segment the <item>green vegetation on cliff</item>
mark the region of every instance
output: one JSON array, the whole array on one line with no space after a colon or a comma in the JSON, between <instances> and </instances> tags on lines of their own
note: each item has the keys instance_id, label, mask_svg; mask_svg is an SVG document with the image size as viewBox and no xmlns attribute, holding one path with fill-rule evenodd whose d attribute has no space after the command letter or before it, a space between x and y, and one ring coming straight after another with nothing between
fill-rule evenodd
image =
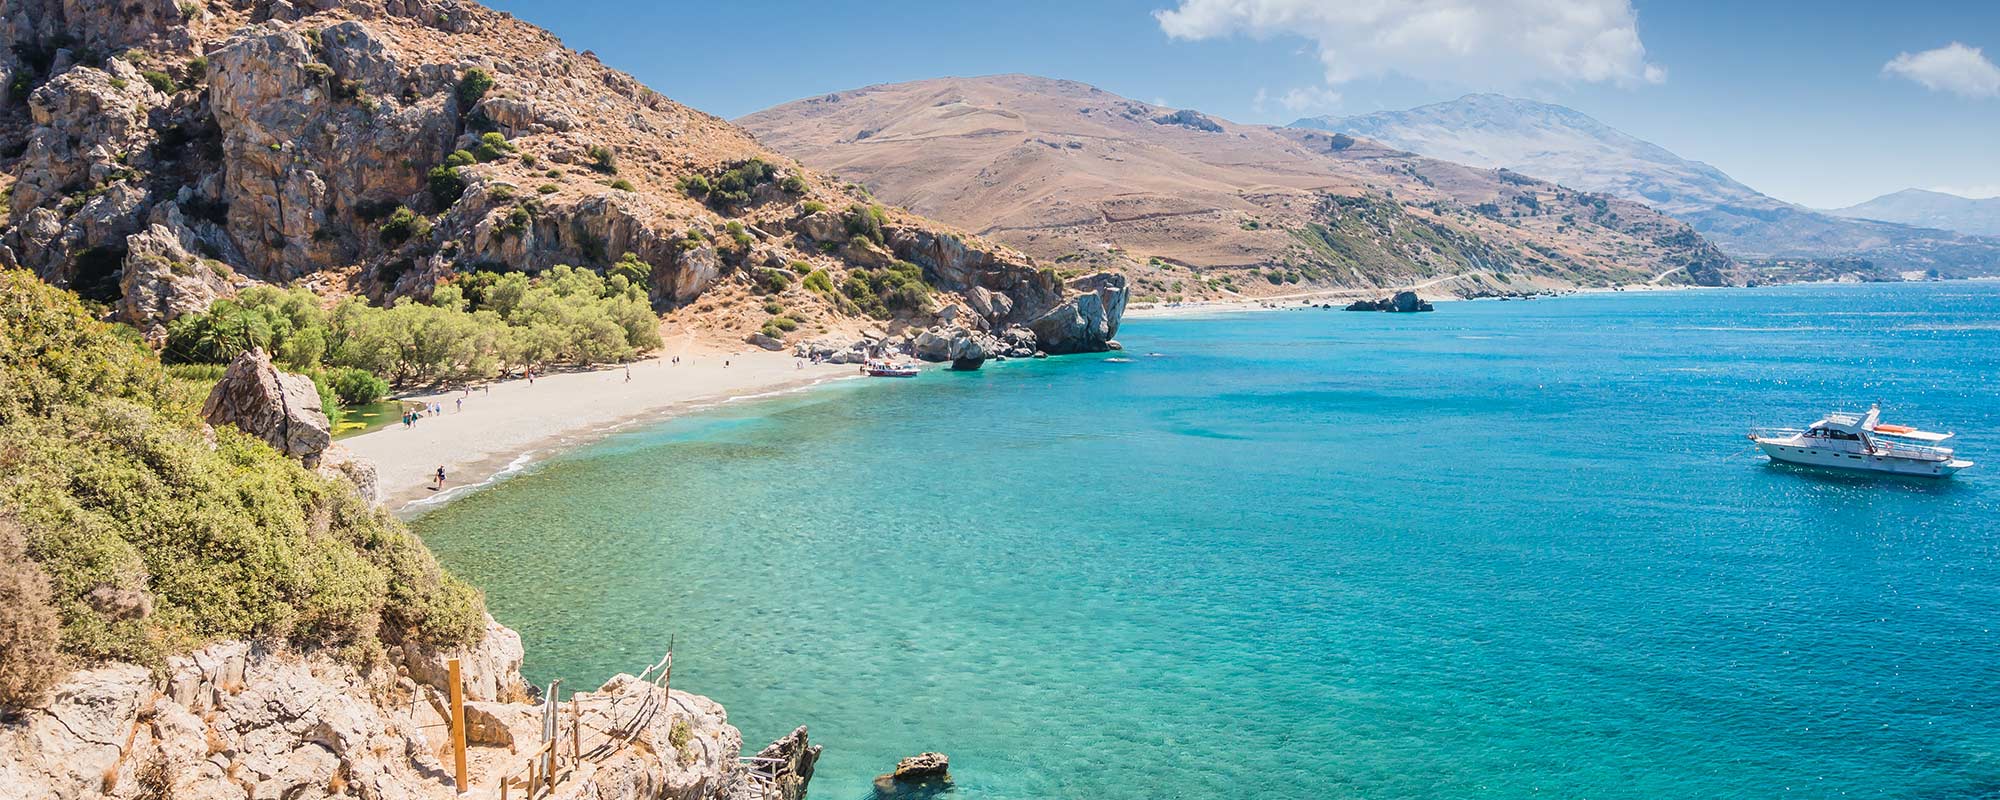
<instances>
[{"instance_id":1,"label":"green vegetation on cliff","mask_svg":"<svg viewBox=\"0 0 2000 800\"><path fill-rule=\"evenodd\" d=\"M170 378L144 345L93 319L73 296L20 271L0 271L0 707L30 701L71 665L105 658L158 665L164 657L219 639L257 639L340 648L357 661L378 659L384 641L412 640L441 645L468 643L481 635L483 602L475 590L444 572L424 546L398 522L365 504L346 484L308 471L250 435L225 426L211 431L197 417L202 385Z\"/></svg>"},{"instance_id":2,"label":"green vegetation on cliff","mask_svg":"<svg viewBox=\"0 0 2000 800\"><path fill-rule=\"evenodd\" d=\"M479 379L524 368L561 363L588 365L624 361L659 345L658 323L637 280L650 275L651 267L633 257L621 261L609 279L591 270L557 266L533 278L523 273L477 272L437 288L428 304L407 300L385 309L351 298L327 310L309 290L252 287L234 299L219 300L205 313L182 317L170 325L162 357L170 363L221 363L252 347L263 347L288 369L315 374L323 370L358 369L404 384Z\"/></svg>"}]
</instances>

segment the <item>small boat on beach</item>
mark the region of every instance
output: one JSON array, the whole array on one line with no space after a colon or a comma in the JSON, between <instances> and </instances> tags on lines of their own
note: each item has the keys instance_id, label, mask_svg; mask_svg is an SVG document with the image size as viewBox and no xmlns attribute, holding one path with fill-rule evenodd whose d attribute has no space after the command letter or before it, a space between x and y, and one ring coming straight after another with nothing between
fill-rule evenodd
<instances>
[{"instance_id":1,"label":"small boat on beach","mask_svg":"<svg viewBox=\"0 0 2000 800\"><path fill-rule=\"evenodd\" d=\"M1974 463L1956 457L1953 449L1938 445L1955 434L1925 431L1908 426L1881 423L1878 404L1864 413L1834 412L1804 429L1753 429L1748 437L1774 461L1813 466L1929 477L1948 477Z\"/></svg>"},{"instance_id":2,"label":"small boat on beach","mask_svg":"<svg viewBox=\"0 0 2000 800\"><path fill-rule=\"evenodd\" d=\"M921 370L913 363L907 362L895 363L884 361L869 361L862 367L862 371L866 374L873 377L916 377Z\"/></svg>"}]
</instances>

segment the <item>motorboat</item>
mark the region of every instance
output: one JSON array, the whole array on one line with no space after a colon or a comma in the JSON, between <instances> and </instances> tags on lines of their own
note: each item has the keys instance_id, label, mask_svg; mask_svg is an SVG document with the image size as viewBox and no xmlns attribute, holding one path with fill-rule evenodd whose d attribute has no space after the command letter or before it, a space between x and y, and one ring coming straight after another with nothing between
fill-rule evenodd
<instances>
[{"instance_id":1,"label":"motorboat","mask_svg":"<svg viewBox=\"0 0 2000 800\"><path fill-rule=\"evenodd\" d=\"M1813 466L1930 477L1948 477L1974 463L1957 457L1953 449L1939 445L1954 435L1881 422L1879 405L1874 405L1865 413L1833 412L1803 429L1754 429L1748 437L1774 461Z\"/></svg>"},{"instance_id":2,"label":"motorboat","mask_svg":"<svg viewBox=\"0 0 2000 800\"><path fill-rule=\"evenodd\" d=\"M865 374L875 377L916 377L920 371L915 363L906 362L870 361L865 364L862 369Z\"/></svg>"}]
</instances>

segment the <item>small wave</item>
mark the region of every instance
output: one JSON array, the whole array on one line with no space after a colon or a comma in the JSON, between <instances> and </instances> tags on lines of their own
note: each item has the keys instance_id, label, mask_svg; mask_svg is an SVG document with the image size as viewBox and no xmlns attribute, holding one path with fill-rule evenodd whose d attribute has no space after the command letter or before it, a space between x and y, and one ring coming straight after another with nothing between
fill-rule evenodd
<instances>
[{"instance_id":1,"label":"small wave","mask_svg":"<svg viewBox=\"0 0 2000 800\"><path fill-rule=\"evenodd\" d=\"M474 483L455 486L404 504L398 511L425 510L433 506L439 506L450 500L486 487L525 471L534 463L534 458L540 451L530 450L516 457L500 470L483 480Z\"/></svg>"}]
</instances>

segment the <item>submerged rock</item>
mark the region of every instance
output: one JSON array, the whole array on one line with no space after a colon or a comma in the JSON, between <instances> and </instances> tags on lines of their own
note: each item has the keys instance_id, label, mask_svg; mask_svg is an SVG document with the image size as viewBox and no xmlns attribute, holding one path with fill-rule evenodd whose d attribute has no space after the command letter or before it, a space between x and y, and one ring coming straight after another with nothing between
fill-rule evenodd
<instances>
[{"instance_id":1,"label":"submerged rock","mask_svg":"<svg viewBox=\"0 0 2000 800\"><path fill-rule=\"evenodd\" d=\"M254 348L234 358L202 407L202 417L212 425L232 425L264 440L285 455L301 459L309 467L317 466L322 452L331 444L331 425L323 410L318 390L308 376L279 372L262 348Z\"/></svg>"}]
</instances>

